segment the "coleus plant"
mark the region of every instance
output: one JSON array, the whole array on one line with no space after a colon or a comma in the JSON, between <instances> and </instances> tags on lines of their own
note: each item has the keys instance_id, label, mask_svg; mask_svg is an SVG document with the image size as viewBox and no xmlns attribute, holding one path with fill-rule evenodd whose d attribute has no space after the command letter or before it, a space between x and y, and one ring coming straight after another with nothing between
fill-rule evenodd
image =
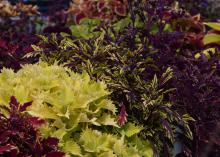
<instances>
[{"instance_id":1,"label":"coleus plant","mask_svg":"<svg viewBox=\"0 0 220 157\"><path fill-rule=\"evenodd\" d=\"M129 156L146 156L144 157L153 156L153 146L148 141L138 137L139 132L145 128L141 126L129 123L121 128L120 129L115 115L116 111L116 106L106 97L111 93L106 90L106 86L103 82L97 81L99 82L92 81L87 73L77 74L67 68L61 66L55 65L48 66L46 63L40 62L39 64L31 65L26 65L16 73L9 69L3 69L0 75L0 103L8 106L7 104L10 100L10 94L14 95L21 103L32 101L32 105L27 108L27 113L45 120L47 123L40 128L42 134L46 137L50 136L58 138L60 141L59 145L65 153L74 156L116 156L120 157Z\"/></svg>"},{"instance_id":2,"label":"coleus plant","mask_svg":"<svg viewBox=\"0 0 220 157\"><path fill-rule=\"evenodd\" d=\"M26 5L25 5L21 3L17 3L15 6L10 4L10 2L6 0L1 0L0 5L1 10L0 12L0 16L3 17L9 17L20 16L20 14L25 13L29 15L33 14L37 14L38 13L37 8L36 6Z\"/></svg>"},{"instance_id":3,"label":"coleus plant","mask_svg":"<svg viewBox=\"0 0 220 157\"><path fill-rule=\"evenodd\" d=\"M86 17L89 18L97 18L105 20L113 20L118 16L126 16L127 9L128 5L127 0L84 0L72 0L72 4L71 2L69 9L65 12L68 14L74 13L74 20L76 24L79 24L81 20L82 19Z\"/></svg>"},{"instance_id":4,"label":"coleus plant","mask_svg":"<svg viewBox=\"0 0 220 157\"><path fill-rule=\"evenodd\" d=\"M9 157L25 157L29 156L44 157L64 157L64 153L58 150L58 144L59 140L53 137L43 138L40 133L38 129L41 125L45 123L45 121L35 117L28 116L25 112L27 107L33 103L29 102L23 104L19 104L15 97L11 95L9 104L7 107L2 105L0 106L1 110L0 117L0 126L1 124L0 133L0 156ZM7 113L8 117L3 114L2 113Z\"/></svg>"},{"instance_id":5,"label":"coleus plant","mask_svg":"<svg viewBox=\"0 0 220 157\"><path fill-rule=\"evenodd\" d=\"M36 6L28 5L26 5L20 2L16 3L16 5L11 5L9 1L5 0L2 0L0 3L0 9L1 7L0 16L1 21L0 26L1 30L9 30L13 32L13 31L17 31L29 33L33 33L35 30L35 24L31 21L30 17L35 15L39 15L39 13ZM35 18L35 22L37 22L36 20Z\"/></svg>"},{"instance_id":6,"label":"coleus plant","mask_svg":"<svg viewBox=\"0 0 220 157\"><path fill-rule=\"evenodd\" d=\"M177 88L177 92L172 94L171 99L177 104L175 108L178 108L179 112L186 113L190 114L196 121L190 124L194 137L192 142L186 141L188 140L183 140L186 145L190 145L191 153L187 152L184 153L199 156L214 156L219 153L220 148L219 145L219 138L218 134L219 130L219 95L220 95L219 90L220 72L219 74L219 54L210 55L212 56L209 60L205 54L201 53L201 56L198 60L193 57L184 57L175 60L178 62L174 66L175 72L174 79L171 85Z\"/></svg>"},{"instance_id":7,"label":"coleus plant","mask_svg":"<svg viewBox=\"0 0 220 157\"><path fill-rule=\"evenodd\" d=\"M23 33L18 32L2 31L0 35L0 68L1 70L4 66L5 67L11 68L16 70L20 69L22 64L28 63L32 63L38 61L35 59L31 60L23 58L26 53L33 51L31 44L37 43L40 40L35 36Z\"/></svg>"}]
</instances>

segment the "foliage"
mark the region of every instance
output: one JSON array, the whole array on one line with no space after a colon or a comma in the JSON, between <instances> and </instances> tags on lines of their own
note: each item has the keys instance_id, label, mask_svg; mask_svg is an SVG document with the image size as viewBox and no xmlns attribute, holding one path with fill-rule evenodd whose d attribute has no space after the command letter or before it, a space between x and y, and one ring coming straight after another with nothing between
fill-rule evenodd
<instances>
[{"instance_id":1,"label":"foliage","mask_svg":"<svg viewBox=\"0 0 220 157\"><path fill-rule=\"evenodd\" d=\"M0 15L5 17L6 16L20 16L21 14L25 14L29 15L36 14L38 13L37 8L36 6L27 5L21 4L23 3L18 3L14 6L10 4L7 0L1 0L0 5L1 11Z\"/></svg>"},{"instance_id":2,"label":"foliage","mask_svg":"<svg viewBox=\"0 0 220 157\"><path fill-rule=\"evenodd\" d=\"M74 14L74 22L77 24L79 24L81 20L82 19L86 17L89 18L96 18L106 20L116 20L114 19L118 16L124 16L126 15L127 7L127 0L119 1L121 0L98 0L100 1L94 0L81 0L83 1L76 0L72 0L72 2L69 8L66 13L69 14Z\"/></svg>"},{"instance_id":3,"label":"foliage","mask_svg":"<svg viewBox=\"0 0 220 157\"><path fill-rule=\"evenodd\" d=\"M142 140L140 139L131 145L133 140L128 139L123 136L117 136L116 131L120 132L114 115L116 111L115 105L105 97L110 93L106 89L106 85L102 82L91 81L87 73L78 74L71 71L70 69L55 65L49 66L42 62L35 65L26 65L16 73L9 69L3 69L0 75L0 97L1 104L8 105L10 94L15 95L20 102L32 101L32 106L28 107L27 112L32 115L47 120L48 123L40 129L45 137L50 136L59 138L61 142L59 145L64 151L70 154L80 156L105 156L106 153L112 154L113 153L120 157L121 156L146 156L146 150L148 153L152 152L152 147L148 142L144 142L145 151L141 148L144 147L138 145ZM126 136L137 136L138 130L133 133L131 129L131 133ZM97 140L97 144L93 144L90 142L95 142ZM133 130L137 127L133 126ZM94 137L99 136L99 139ZM123 151L117 149L122 149L123 146ZM127 140L132 142L126 142Z\"/></svg>"},{"instance_id":4,"label":"foliage","mask_svg":"<svg viewBox=\"0 0 220 157\"><path fill-rule=\"evenodd\" d=\"M22 64L28 63L32 63L36 61L36 59L30 60L25 59L27 58L23 58L26 53L33 51L31 47L31 44L37 43L39 40L37 37L30 35L22 33L16 32L8 32L4 31L6 32L1 32L0 37L0 68L1 70L4 66L5 67L11 68L16 70L20 69Z\"/></svg>"},{"instance_id":5,"label":"foliage","mask_svg":"<svg viewBox=\"0 0 220 157\"><path fill-rule=\"evenodd\" d=\"M220 151L218 134L219 126L219 75L219 22L203 22L203 17L210 18L214 18L206 0L193 1L189 0L128 0L125 4L117 0L98 1L88 0L86 1L73 1L67 13L62 11L55 15L55 21L61 21L58 26L51 26L45 29L44 33L56 32L61 34L38 35L40 42L26 42L3 37L0 43L2 58L1 67L5 66L19 69L20 65L28 62L33 63L41 59L54 67L54 63L63 64L76 72L82 73L83 79L89 76L93 80L103 80L112 92L104 95L110 94L113 101L120 109L117 113L119 119L115 119L115 112L100 108L94 113L95 106L88 103L85 110L79 110L87 116L87 122L74 122L74 127L69 127L71 119L68 106L66 100L65 93L71 92L63 87L52 85L45 86L45 82L39 85L44 94L38 96L45 101L44 105L50 109L46 115L57 114L56 118L46 117L48 125L41 130L46 135L62 136L60 145L66 152L81 156L111 156L119 152L116 148L123 140L126 152L122 152L121 156L130 156L135 152L139 154L143 153L140 146L143 141L139 142L135 141L137 134L154 144L161 156L170 156L174 141L177 138L184 143L183 154L187 156L215 156ZM72 25L69 30L65 27L67 14L71 20L72 13L76 13L75 20L76 25ZM3 90L2 95L10 96L17 88L22 91L24 87L9 88L3 87L11 91L7 93ZM92 145L90 141L85 140L87 136L96 138L98 142ZM102 119L113 120L104 124L99 123L103 113L107 115ZM107 101L106 96L93 101L98 105L103 101ZM16 94L19 99L26 97L23 91ZM57 88L65 94L58 95L53 93ZM177 137L174 136L179 128L182 132ZM49 100L43 97L53 92ZM66 107L57 109L61 102ZM32 49L34 53L23 54ZM130 126L130 121L139 124ZM45 79L51 82L57 79ZM48 72L44 72L45 77L48 77ZM31 109L29 113L36 114ZM118 128L117 122L123 128ZM193 140L190 130L191 128L193 135ZM151 151L151 146L146 145ZM51 78L56 76L49 74ZM136 144L138 149L134 150ZM67 69L68 73L73 73ZM60 130L65 127L65 131ZM127 152L132 154L123 154ZM33 44L31 49L30 44Z\"/></svg>"},{"instance_id":6,"label":"foliage","mask_svg":"<svg viewBox=\"0 0 220 157\"><path fill-rule=\"evenodd\" d=\"M99 36L101 34L98 32L94 32L94 31L97 27L98 26L102 23L101 22L99 19L91 19L85 18L81 20L80 24L76 25L71 25L70 27L72 35L79 39L80 38L88 39Z\"/></svg>"},{"instance_id":7,"label":"foliage","mask_svg":"<svg viewBox=\"0 0 220 157\"><path fill-rule=\"evenodd\" d=\"M56 39L60 39L54 42L52 38L42 37L47 43L43 48L36 46L32 46L36 51L34 55L40 54L40 58L52 64L55 61L66 62L67 66L71 67L75 71L81 72L86 70L91 77L96 80L104 80L107 84L109 88L113 91L111 95L114 101L119 107L122 103L122 109L119 115L119 124L124 124L126 120L126 114L128 116L129 121L135 121L145 126L142 132L142 136L153 141L159 150L167 141L167 145L171 146L174 140L174 132L178 122L182 121L181 117L174 111L170 110L172 105L162 97L174 89L163 90L163 88L172 77L172 71L169 67L159 80L156 74L151 82L148 70L154 67L151 57L144 59L141 50L132 51L128 49L119 47L113 43L108 45L104 46L104 34L103 34L95 40L90 40L88 41L82 40L74 42L70 36L62 37L58 35ZM183 125L187 125L186 122L182 122ZM57 42L57 45L52 44ZM51 35L55 37L55 34Z\"/></svg>"},{"instance_id":8,"label":"foliage","mask_svg":"<svg viewBox=\"0 0 220 157\"><path fill-rule=\"evenodd\" d=\"M30 5L26 5L22 3L16 3L16 5L12 5L6 0L1 0L0 3L0 22L1 20L0 25L1 31L9 31L13 32L17 31L19 32L34 33L32 32L36 31L35 26L37 22L36 18L34 21L35 23L31 20L31 17L38 15L39 15L38 8L35 6Z\"/></svg>"},{"instance_id":9,"label":"foliage","mask_svg":"<svg viewBox=\"0 0 220 157\"><path fill-rule=\"evenodd\" d=\"M220 45L220 22L208 22L204 24L206 25L211 28L213 28L204 36L203 40L204 44L210 46L210 45L213 46L218 47L219 49Z\"/></svg>"},{"instance_id":10,"label":"foliage","mask_svg":"<svg viewBox=\"0 0 220 157\"><path fill-rule=\"evenodd\" d=\"M126 120L130 121L135 121L148 127L143 133L145 137L155 142L157 147L161 152L161 154L169 154L168 145L173 142L171 136L176 125L175 120L180 124L185 124L185 131L190 135L185 120L190 118L186 118L185 114L189 113L195 120L190 122L190 127L193 132L193 140L186 137L187 133L179 136L189 148L184 149L185 153L198 155L202 154L204 149L197 149L206 146L217 151L218 149L216 141L210 140L213 134L208 128L210 123L217 127L218 114L218 106L216 104L219 94L218 90L219 74L219 55L210 53L203 44L203 40L205 33L205 28L199 15L192 16L170 1L133 1L129 3L129 13L127 17L110 25L102 24L98 27L92 29L95 33L99 33L99 37L95 36L91 36L88 40L82 39L78 40L71 36L57 35L57 38L45 37L36 47L34 55L38 56L51 64L56 60L61 63L65 63L75 71L79 72L86 70L93 79L100 79L105 80L109 88L113 90L111 95L114 102L118 104L126 107L126 112L122 112L119 117L123 124ZM172 79L170 73L162 75L165 70L170 67L174 70ZM182 117L166 121L162 124L163 119L168 120L167 115L173 115L170 117ZM156 108L158 103L166 109L161 112L160 108ZM156 79L159 83L153 87L150 85L154 84ZM173 92L165 92L171 88L175 88ZM155 74L161 77L153 79ZM205 140L211 141L204 145ZM148 104L152 100L152 107ZM165 132L168 127L173 129L168 129L168 133ZM175 113L176 109L181 116ZM168 81L162 82L168 77ZM168 105L170 101L173 105ZM86 36L80 36L81 39ZM89 34L93 34L92 30ZM209 131L212 135L208 135ZM151 132L155 133L149 135ZM165 130L160 128L166 128Z\"/></svg>"},{"instance_id":11,"label":"foliage","mask_svg":"<svg viewBox=\"0 0 220 157\"><path fill-rule=\"evenodd\" d=\"M0 126L1 124L0 133L0 156L11 157L37 156L42 157L52 157L50 156L59 157L63 157L64 153L58 150L58 139L50 137L45 139L41 137L37 128L45 122L37 117L32 117L28 116L24 113L27 107L31 105L31 102L26 103L22 104L19 104L14 96L12 96L9 103L9 107L4 106L0 106L2 110L8 113L9 117L6 117L2 114L0 114Z\"/></svg>"},{"instance_id":12,"label":"foliage","mask_svg":"<svg viewBox=\"0 0 220 157\"><path fill-rule=\"evenodd\" d=\"M185 141L187 146L191 143L192 154L199 156L206 154L205 156L213 156L220 150L218 141L220 137L217 135L219 131L218 123L219 117L219 77L219 55L217 54L213 55L209 60L204 54L200 54L203 56L198 60L191 57L185 57L178 61L180 63L175 66L176 72L174 82L171 84L176 87L177 91L171 98L178 105L176 106L180 112L189 113L196 121L191 124L191 128L194 135L193 143ZM215 136L215 139L211 138ZM215 153L211 154L208 153Z\"/></svg>"}]
</instances>

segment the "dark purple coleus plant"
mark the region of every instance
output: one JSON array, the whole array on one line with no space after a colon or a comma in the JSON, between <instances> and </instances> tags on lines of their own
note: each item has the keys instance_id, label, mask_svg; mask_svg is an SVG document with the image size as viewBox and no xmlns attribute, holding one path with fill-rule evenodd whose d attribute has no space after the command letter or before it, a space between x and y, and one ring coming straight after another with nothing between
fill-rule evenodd
<instances>
[{"instance_id":1,"label":"dark purple coleus plant","mask_svg":"<svg viewBox=\"0 0 220 157\"><path fill-rule=\"evenodd\" d=\"M58 150L58 144L59 140L55 138L49 137L45 139L40 134L36 128L46 123L45 121L36 117L31 117L25 114L26 108L32 104L32 102L28 102L23 104L19 104L15 97L13 95L10 100L9 107L4 106L0 106L2 110L8 112L9 116L6 116L1 113L0 116L0 156L9 157L27 157L31 156L40 157L62 157L66 154Z\"/></svg>"}]
</instances>

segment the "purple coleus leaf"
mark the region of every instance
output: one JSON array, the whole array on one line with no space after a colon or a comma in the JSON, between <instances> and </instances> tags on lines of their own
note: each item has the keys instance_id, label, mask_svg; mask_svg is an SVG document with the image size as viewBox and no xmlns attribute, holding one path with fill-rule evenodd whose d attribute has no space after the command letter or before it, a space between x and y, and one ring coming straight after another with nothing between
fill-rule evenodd
<instances>
[{"instance_id":1,"label":"purple coleus leaf","mask_svg":"<svg viewBox=\"0 0 220 157\"><path fill-rule=\"evenodd\" d=\"M26 111L27 107L31 106L32 105L32 101L30 102L24 103L24 104L20 106L19 111L21 112Z\"/></svg>"},{"instance_id":2,"label":"purple coleus leaf","mask_svg":"<svg viewBox=\"0 0 220 157\"><path fill-rule=\"evenodd\" d=\"M126 108L124 104L123 105L122 103L121 108L118 118L118 121L119 125L123 126L127 121L127 115Z\"/></svg>"},{"instance_id":3,"label":"purple coleus leaf","mask_svg":"<svg viewBox=\"0 0 220 157\"><path fill-rule=\"evenodd\" d=\"M11 96L10 99L10 103L9 104L11 108L12 112L12 114L18 110L19 104L17 101L17 99L13 96Z\"/></svg>"},{"instance_id":4,"label":"purple coleus leaf","mask_svg":"<svg viewBox=\"0 0 220 157\"><path fill-rule=\"evenodd\" d=\"M16 112L17 111L21 112L26 111L27 107L31 106L32 105L32 101L30 102L25 103L22 105L19 104L17 100L14 96L11 96L10 99L10 103L9 103L12 110Z\"/></svg>"}]
</instances>

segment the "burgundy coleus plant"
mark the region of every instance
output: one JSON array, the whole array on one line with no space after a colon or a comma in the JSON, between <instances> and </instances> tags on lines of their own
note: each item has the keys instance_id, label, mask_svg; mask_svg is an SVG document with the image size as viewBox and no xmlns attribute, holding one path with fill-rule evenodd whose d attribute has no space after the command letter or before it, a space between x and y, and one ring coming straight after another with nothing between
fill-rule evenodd
<instances>
[{"instance_id":1,"label":"burgundy coleus plant","mask_svg":"<svg viewBox=\"0 0 220 157\"><path fill-rule=\"evenodd\" d=\"M28 157L32 156L39 157L62 157L66 154L58 150L58 139L50 137L46 139L42 138L38 132L37 128L45 123L45 121L36 117L31 117L25 114L24 112L28 106L32 105L32 102L28 102L23 104L19 104L15 97L13 95L10 100L9 107L4 106L0 106L2 111L7 111L10 117L7 117L1 113L0 114L0 156L9 157Z\"/></svg>"},{"instance_id":2,"label":"burgundy coleus plant","mask_svg":"<svg viewBox=\"0 0 220 157\"><path fill-rule=\"evenodd\" d=\"M0 35L0 69L2 69L4 67L11 68L17 70L21 67L22 64L29 63L34 63L30 60L26 60L28 59L23 58L25 54L31 51L32 51L31 43L32 44L37 43L38 39L36 36L23 33L6 31L2 31Z\"/></svg>"},{"instance_id":3,"label":"burgundy coleus plant","mask_svg":"<svg viewBox=\"0 0 220 157\"><path fill-rule=\"evenodd\" d=\"M202 40L205 34L205 28L200 14L195 15L193 16L186 12L184 12L181 10L170 10L166 12L165 12L163 16L163 18L166 22L170 23L172 30L184 33L184 37L183 42L184 44L192 47L195 49L201 48L204 46Z\"/></svg>"},{"instance_id":4,"label":"burgundy coleus plant","mask_svg":"<svg viewBox=\"0 0 220 157\"><path fill-rule=\"evenodd\" d=\"M128 5L127 0L85 0L73 0L69 8L66 13L69 14L73 13L75 16L74 22L78 24L79 24L82 19L86 17L91 18L99 18L105 20L112 20L116 18L118 16L126 16L126 13Z\"/></svg>"}]
</instances>

